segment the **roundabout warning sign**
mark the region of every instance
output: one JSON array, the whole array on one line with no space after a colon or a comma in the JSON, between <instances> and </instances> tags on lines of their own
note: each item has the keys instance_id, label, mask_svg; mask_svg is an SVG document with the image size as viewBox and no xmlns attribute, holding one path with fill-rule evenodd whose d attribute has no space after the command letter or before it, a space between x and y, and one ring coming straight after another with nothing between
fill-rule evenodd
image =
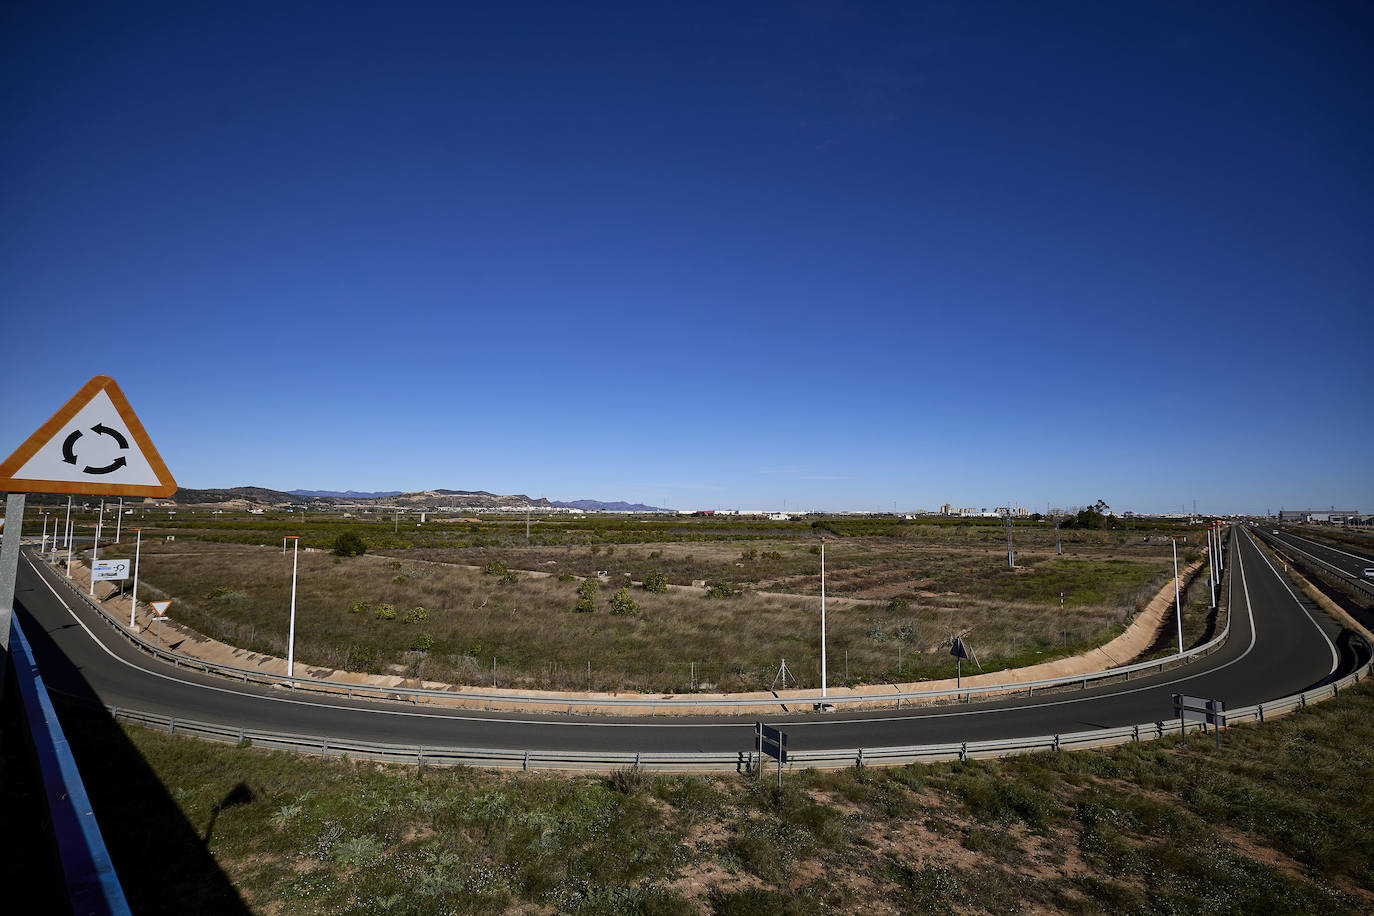
<instances>
[{"instance_id":1,"label":"roundabout warning sign","mask_svg":"<svg viewBox=\"0 0 1374 916\"><path fill-rule=\"evenodd\" d=\"M0 465L0 491L30 493L60 493L125 496L171 496L177 485L116 382L107 376L97 376L89 381L55 414Z\"/></svg>"}]
</instances>

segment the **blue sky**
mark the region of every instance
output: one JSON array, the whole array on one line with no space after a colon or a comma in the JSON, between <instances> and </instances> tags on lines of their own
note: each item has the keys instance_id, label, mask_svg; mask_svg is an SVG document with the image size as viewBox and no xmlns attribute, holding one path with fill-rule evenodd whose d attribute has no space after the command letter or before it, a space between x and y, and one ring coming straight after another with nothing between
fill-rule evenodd
<instances>
[{"instance_id":1,"label":"blue sky","mask_svg":"<svg viewBox=\"0 0 1374 916\"><path fill-rule=\"evenodd\" d=\"M94 373L117 379L182 485L349 489L461 488L696 507L868 509L1107 503L1118 509L1244 511L1338 504L1374 511L1374 245L1371 11L1367 4L636 3L117 6L8 3L0 14L0 148L6 217L0 223L0 298L6 347L0 429L13 448Z\"/></svg>"}]
</instances>

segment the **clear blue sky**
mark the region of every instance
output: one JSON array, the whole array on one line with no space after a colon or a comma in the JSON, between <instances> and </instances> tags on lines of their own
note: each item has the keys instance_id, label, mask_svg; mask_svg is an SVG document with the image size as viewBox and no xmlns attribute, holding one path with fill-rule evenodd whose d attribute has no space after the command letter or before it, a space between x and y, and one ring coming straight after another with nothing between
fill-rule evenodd
<instances>
[{"instance_id":1,"label":"clear blue sky","mask_svg":"<svg viewBox=\"0 0 1374 916\"><path fill-rule=\"evenodd\" d=\"M1246 511L1336 504L1374 511L1374 53L1370 4L687 3L323 4L6 4L0 15L1 304L5 345L0 451L7 453L94 373L118 379L182 485L341 489L461 488L696 507L854 509L1107 503L1117 509Z\"/></svg>"}]
</instances>

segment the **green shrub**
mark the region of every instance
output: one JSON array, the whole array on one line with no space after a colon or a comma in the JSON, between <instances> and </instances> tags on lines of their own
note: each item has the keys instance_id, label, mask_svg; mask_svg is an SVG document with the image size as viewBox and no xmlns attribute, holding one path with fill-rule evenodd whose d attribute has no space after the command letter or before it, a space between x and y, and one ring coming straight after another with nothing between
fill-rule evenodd
<instances>
[{"instance_id":1,"label":"green shrub","mask_svg":"<svg viewBox=\"0 0 1374 916\"><path fill-rule=\"evenodd\" d=\"M909 600L899 597L895 597L888 603L888 611L896 613L906 613L909 609Z\"/></svg>"},{"instance_id":2,"label":"green shrub","mask_svg":"<svg viewBox=\"0 0 1374 916\"><path fill-rule=\"evenodd\" d=\"M349 607L349 612L353 614L365 613L371 610L371 604L366 602L359 601L354 603Z\"/></svg>"},{"instance_id":3,"label":"green shrub","mask_svg":"<svg viewBox=\"0 0 1374 916\"><path fill-rule=\"evenodd\" d=\"M411 648L420 651L428 651L432 649L434 645L434 639L431 634L425 633L417 636L413 642Z\"/></svg>"},{"instance_id":4,"label":"green shrub","mask_svg":"<svg viewBox=\"0 0 1374 916\"><path fill-rule=\"evenodd\" d=\"M427 611L423 606L418 606L407 612L403 620L404 623L410 623L422 621L427 619Z\"/></svg>"},{"instance_id":5,"label":"green shrub","mask_svg":"<svg viewBox=\"0 0 1374 916\"><path fill-rule=\"evenodd\" d=\"M493 560L484 566L483 571L484 575L503 577L507 575L509 571L507 566L503 561L497 560Z\"/></svg>"},{"instance_id":6,"label":"green shrub","mask_svg":"<svg viewBox=\"0 0 1374 916\"><path fill-rule=\"evenodd\" d=\"M499 581L504 584L514 583L519 578L516 572L512 570L508 570L502 574Z\"/></svg>"},{"instance_id":7,"label":"green shrub","mask_svg":"<svg viewBox=\"0 0 1374 916\"><path fill-rule=\"evenodd\" d=\"M653 572L646 575L643 581L644 590L654 593L664 593L668 591L668 581L666 575L661 572Z\"/></svg>"},{"instance_id":8,"label":"green shrub","mask_svg":"<svg viewBox=\"0 0 1374 916\"><path fill-rule=\"evenodd\" d=\"M662 550L651 551L648 555L649 559L658 559L662 557Z\"/></svg>"},{"instance_id":9,"label":"green shrub","mask_svg":"<svg viewBox=\"0 0 1374 916\"><path fill-rule=\"evenodd\" d=\"M733 588L730 584L721 582L714 582L708 584L706 592L706 597L714 599L721 599L733 597L738 594L737 590Z\"/></svg>"},{"instance_id":10,"label":"green shrub","mask_svg":"<svg viewBox=\"0 0 1374 916\"><path fill-rule=\"evenodd\" d=\"M638 605L631 596L628 588L621 588L612 595L610 602L612 613L618 616L634 616L638 611Z\"/></svg>"},{"instance_id":11,"label":"green shrub","mask_svg":"<svg viewBox=\"0 0 1374 916\"><path fill-rule=\"evenodd\" d=\"M557 575L557 580L560 582L569 582L574 581L576 577L572 573L564 572Z\"/></svg>"},{"instance_id":12,"label":"green shrub","mask_svg":"<svg viewBox=\"0 0 1374 916\"><path fill-rule=\"evenodd\" d=\"M334 554L340 557L353 557L365 554L367 547L366 543L356 532L343 532L335 538L332 548Z\"/></svg>"},{"instance_id":13,"label":"green shrub","mask_svg":"<svg viewBox=\"0 0 1374 916\"><path fill-rule=\"evenodd\" d=\"M382 620L392 620L396 619L396 612L394 606L390 604L381 604L376 607L374 614L376 618Z\"/></svg>"},{"instance_id":14,"label":"green shrub","mask_svg":"<svg viewBox=\"0 0 1374 916\"><path fill-rule=\"evenodd\" d=\"M375 646L351 645L349 649L347 659L344 667L348 670L355 671L361 671L372 674L381 673L381 661L379 651Z\"/></svg>"},{"instance_id":15,"label":"green shrub","mask_svg":"<svg viewBox=\"0 0 1374 916\"><path fill-rule=\"evenodd\" d=\"M750 561L756 560L758 556L758 551L754 548L750 548L741 552L740 558L743 560Z\"/></svg>"},{"instance_id":16,"label":"green shrub","mask_svg":"<svg viewBox=\"0 0 1374 916\"><path fill-rule=\"evenodd\" d=\"M605 783L608 788L626 795L630 795L647 790L652 784L652 778L648 773L636 767L630 766L614 770L605 778Z\"/></svg>"},{"instance_id":17,"label":"green shrub","mask_svg":"<svg viewBox=\"0 0 1374 916\"><path fill-rule=\"evenodd\" d=\"M595 611L595 605L594 601L591 597L583 596L578 601L575 606L574 611L586 613Z\"/></svg>"},{"instance_id":18,"label":"green shrub","mask_svg":"<svg viewBox=\"0 0 1374 916\"><path fill-rule=\"evenodd\" d=\"M217 586L205 595L206 598L212 600L226 597L234 593L232 588L224 586Z\"/></svg>"},{"instance_id":19,"label":"green shrub","mask_svg":"<svg viewBox=\"0 0 1374 916\"><path fill-rule=\"evenodd\" d=\"M594 577L587 577L578 585L578 593L583 599L594 600L599 588L599 580Z\"/></svg>"}]
</instances>

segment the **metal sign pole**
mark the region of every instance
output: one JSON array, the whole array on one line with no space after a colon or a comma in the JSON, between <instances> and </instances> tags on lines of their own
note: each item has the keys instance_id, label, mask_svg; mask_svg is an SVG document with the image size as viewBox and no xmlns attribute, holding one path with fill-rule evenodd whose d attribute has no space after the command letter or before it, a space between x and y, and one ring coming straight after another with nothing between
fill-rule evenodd
<instances>
[{"instance_id":1,"label":"metal sign pole","mask_svg":"<svg viewBox=\"0 0 1374 916\"><path fill-rule=\"evenodd\" d=\"M13 600L17 570L25 497L25 493L8 493L6 500L6 513L3 539L0 543L0 694L3 694L3 682L9 661L9 642L13 608Z\"/></svg>"},{"instance_id":2,"label":"metal sign pole","mask_svg":"<svg viewBox=\"0 0 1374 916\"><path fill-rule=\"evenodd\" d=\"M117 522L115 543L119 543L122 529L122 516L123 512L122 507L122 496L119 499L117 514Z\"/></svg>"}]
</instances>

